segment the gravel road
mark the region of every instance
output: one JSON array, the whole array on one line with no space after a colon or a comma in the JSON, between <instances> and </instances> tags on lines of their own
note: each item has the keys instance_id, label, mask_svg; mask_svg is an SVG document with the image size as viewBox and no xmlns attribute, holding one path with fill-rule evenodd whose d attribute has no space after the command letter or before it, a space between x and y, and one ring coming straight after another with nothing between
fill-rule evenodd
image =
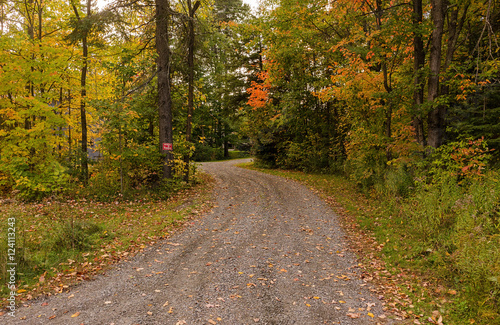
<instances>
[{"instance_id":1,"label":"gravel road","mask_svg":"<svg viewBox=\"0 0 500 325\"><path fill-rule=\"evenodd\" d=\"M383 315L381 302L370 294L369 286L361 280L355 256L349 252L335 214L314 194L304 186L290 180L235 167L240 161L205 163L200 167L217 178L214 208L181 232L125 262L119 264L105 274L73 288L70 292L33 301L30 306L18 309L15 320L7 316L0 317L0 323L15 324L113 324L117 325L140 324L171 324L175 325L222 324L234 325L247 324L386 324L378 316Z\"/></svg>"}]
</instances>

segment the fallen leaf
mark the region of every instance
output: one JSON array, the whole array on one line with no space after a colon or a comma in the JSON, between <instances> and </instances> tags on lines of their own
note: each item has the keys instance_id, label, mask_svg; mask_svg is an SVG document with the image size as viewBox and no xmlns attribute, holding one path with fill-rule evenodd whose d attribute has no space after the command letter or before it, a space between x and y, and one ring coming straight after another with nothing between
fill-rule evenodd
<instances>
[{"instance_id":1,"label":"fallen leaf","mask_svg":"<svg viewBox=\"0 0 500 325\"><path fill-rule=\"evenodd\" d=\"M41 306L45 306L50 305L46 302L45 302L41 304Z\"/></svg>"},{"instance_id":2,"label":"fallen leaf","mask_svg":"<svg viewBox=\"0 0 500 325\"><path fill-rule=\"evenodd\" d=\"M75 314L71 315L71 318L74 318L79 316L80 314L80 312L76 312Z\"/></svg>"},{"instance_id":3,"label":"fallen leaf","mask_svg":"<svg viewBox=\"0 0 500 325\"><path fill-rule=\"evenodd\" d=\"M370 317L374 318L374 314L370 312L366 315L368 315Z\"/></svg>"},{"instance_id":4,"label":"fallen leaf","mask_svg":"<svg viewBox=\"0 0 500 325\"><path fill-rule=\"evenodd\" d=\"M179 246L182 244L169 242L166 244L170 245L175 246Z\"/></svg>"},{"instance_id":5,"label":"fallen leaf","mask_svg":"<svg viewBox=\"0 0 500 325\"><path fill-rule=\"evenodd\" d=\"M217 324L214 320L210 319L209 318L208 322L213 325L216 325Z\"/></svg>"},{"instance_id":6,"label":"fallen leaf","mask_svg":"<svg viewBox=\"0 0 500 325\"><path fill-rule=\"evenodd\" d=\"M448 294L455 295L457 294L457 291L455 290L450 290L449 289Z\"/></svg>"},{"instance_id":7,"label":"fallen leaf","mask_svg":"<svg viewBox=\"0 0 500 325\"><path fill-rule=\"evenodd\" d=\"M360 314L356 313L349 313L346 315L353 319L359 318L360 316Z\"/></svg>"},{"instance_id":8,"label":"fallen leaf","mask_svg":"<svg viewBox=\"0 0 500 325\"><path fill-rule=\"evenodd\" d=\"M57 315L53 315L51 316L47 319L51 320L57 317L55 316Z\"/></svg>"},{"instance_id":9,"label":"fallen leaf","mask_svg":"<svg viewBox=\"0 0 500 325\"><path fill-rule=\"evenodd\" d=\"M163 307L168 306L169 302L167 300L163 305Z\"/></svg>"}]
</instances>

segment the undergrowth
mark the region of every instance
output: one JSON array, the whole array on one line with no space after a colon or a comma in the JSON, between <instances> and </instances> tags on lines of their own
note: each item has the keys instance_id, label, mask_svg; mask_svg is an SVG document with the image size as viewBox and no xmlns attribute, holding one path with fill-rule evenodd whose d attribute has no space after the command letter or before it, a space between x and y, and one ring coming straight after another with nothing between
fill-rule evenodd
<instances>
[{"instance_id":1,"label":"undergrowth","mask_svg":"<svg viewBox=\"0 0 500 325\"><path fill-rule=\"evenodd\" d=\"M56 294L61 292L73 283L89 278L98 273L109 265L129 256L169 234L204 206L208 198L212 180L208 175L202 174L197 176L197 182L190 186L168 188L161 191L163 198L158 195L128 198L114 194L112 202L79 196L64 200L55 197L38 202L23 202L5 199L0 207L0 281L4 284L9 275L7 271L7 245L8 221L15 219L16 236L15 249L17 301L31 299L41 294ZM0 295L1 299L0 306L5 306L10 291L7 286L1 286ZM179 205L186 206L181 210L177 210Z\"/></svg>"}]
</instances>

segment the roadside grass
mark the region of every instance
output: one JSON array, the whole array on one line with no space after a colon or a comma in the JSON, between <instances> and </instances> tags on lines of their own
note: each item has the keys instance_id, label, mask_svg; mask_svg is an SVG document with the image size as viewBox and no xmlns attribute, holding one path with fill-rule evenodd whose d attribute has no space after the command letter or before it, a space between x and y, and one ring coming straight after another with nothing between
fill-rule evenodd
<instances>
[{"instance_id":1,"label":"roadside grass","mask_svg":"<svg viewBox=\"0 0 500 325\"><path fill-rule=\"evenodd\" d=\"M457 196L450 193L442 193L434 198L430 190L420 192L421 196L404 199L394 195L386 195L376 191L361 193L357 185L340 175L311 174L297 171L263 169L257 168L250 162L238 166L292 179L302 182L326 200L341 217L345 229L367 273L363 276L383 289L376 293L380 297L385 296L385 307L405 323L412 324L500 324L500 319L496 302L497 288L487 282L498 279L488 272L500 265L497 261L499 255L492 251L493 246L499 251L499 236L489 236L488 240L456 237L465 234L455 227L442 224L452 217L460 218L460 213L454 205L455 216L445 207L450 202L457 203ZM441 216L440 224L432 224L429 219L434 215ZM461 250L452 245L464 245L473 246ZM430 228L431 234L422 233L423 228ZM480 250L486 246L490 246L490 250ZM467 254L473 256L457 256Z\"/></svg>"},{"instance_id":2,"label":"roadside grass","mask_svg":"<svg viewBox=\"0 0 500 325\"><path fill-rule=\"evenodd\" d=\"M9 275L6 271L8 254L7 249L8 218L15 218L16 224L15 256L17 283L17 302L30 300L42 294L58 294L74 284L92 277L110 265L134 255L139 251L163 238L167 237L207 207L213 182L212 178L205 174L200 174L197 186L178 190L169 198L161 200L125 200L109 202L94 201L83 198L64 201L53 201L47 200L37 203L3 202L0 211L0 281L6 284ZM6 307L9 293L8 286L2 285L0 293L1 298L0 307Z\"/></svg>"},{"instance_id":3,"label":"roadside grass","mask_svg":"<svg viewBox=\"0 0 500 325\"><path fill-rule=\"evenodd\" d=\"M233 160L246 158L250 158L251 156L248 152L235 150L231 150L233 151L229 151L229 157L223 158L224 159L213 160L210 162L220 162L229 160Z\"/></svg>"},{"instance_id":4,"label":"roadside grass","mask_svg":"<svg viewBox=\"0 0 500 325\"><path fill-rule=\"evenodd\" d=\"M236 150L231 150L233 151L229 151L229 159L236 159L249 158L250 156L250 154L248 152Z\"/></svg>"}]
</instances>

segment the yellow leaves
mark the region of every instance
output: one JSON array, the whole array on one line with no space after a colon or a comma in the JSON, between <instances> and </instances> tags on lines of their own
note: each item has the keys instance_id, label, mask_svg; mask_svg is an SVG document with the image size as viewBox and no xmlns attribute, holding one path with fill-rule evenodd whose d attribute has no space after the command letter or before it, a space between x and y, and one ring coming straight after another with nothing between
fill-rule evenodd
<instances>
[{"instance_id":1,"label":"yellow leaves","mask_svg":"<svg viewBox=\"0 0 500 325\"><path fill-rule=\"evenodd\" d=\"M80 312L78 312L74 313L72 316L71 314L71 318L74 318L79 316L80 314Z\"/></svg>"}]
</instances>

